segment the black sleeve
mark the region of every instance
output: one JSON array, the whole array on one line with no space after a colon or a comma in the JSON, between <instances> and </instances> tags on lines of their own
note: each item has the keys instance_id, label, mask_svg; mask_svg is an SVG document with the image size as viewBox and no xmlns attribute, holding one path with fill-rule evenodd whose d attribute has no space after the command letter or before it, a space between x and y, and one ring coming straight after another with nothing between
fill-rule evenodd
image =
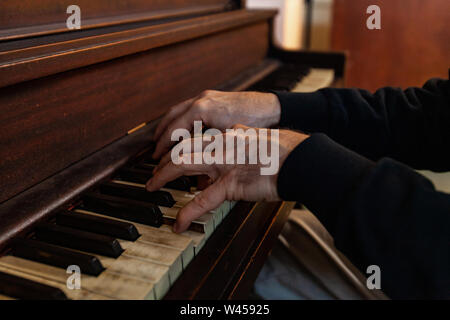
<instances>
[{"instance_id":1,"label":"black sleeve","mask_svg":"<svg viewBox=\"0 0 450 320\"><path fill-rule=\"evenodd\" d=\"M368 265L378 265L381 270L381 289L392 298L450 298L450 195L436 191L431 182L408 167L388 158L374 162L342 146L323 134L316 133L299 145L287 158L280 170L278 178L278 191L281 199L299 201L304 204L318 217L334 238L336 247L344 253L365 275Z\"/></svg>"},{"instance_id":2,"label":"black sleeve","mask_svg":"<svg viewBox=\"0 0 450 320\"><path fill-rule=\"evenodd\" d=\"M325 133L337 142L372 160L377 160L383 157L389 157L400 161L418 169L430 169L436 171L450 170L450 155L448 151L450 144L450 84L448 80L432 79L425 84L423 88L410 88L404 91L393 88L383 88L372 94L367 91L355 89L335 89L331 88L323 89L313 93L284 93L276 92L281 104L282 109L280 126L301 130L310 133L320 132Z\"/></svg>"}]
</instances>

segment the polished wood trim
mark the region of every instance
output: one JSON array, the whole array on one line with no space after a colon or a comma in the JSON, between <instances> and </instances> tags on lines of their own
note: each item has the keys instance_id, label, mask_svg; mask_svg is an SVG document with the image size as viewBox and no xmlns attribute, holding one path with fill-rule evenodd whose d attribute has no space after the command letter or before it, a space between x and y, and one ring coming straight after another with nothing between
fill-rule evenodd
<instances>
[{"instance_id":1,"label":"polished wood trim","mask_svg":"<svg viewBox=\"0 0 450 320\"><path fill-rule=\"evenodd\" d=\"M127 14L120 14L119 16L82 19L82 28L78 30L73 30L67 29L66 21L60 18L61 22L41 25L36 25L0 30L0 41L17 40L40 36L45 36L54 34L71 33L75 33L81 30L88 30L96 28L102 28L134 23L149 22L156 22L168 19L177 19L186 18L190 16L218 13L224 11L227 6L224 4L215 4L186 8L165 10Z\"/></svg>"},{"instance_id":2,"label":"polished wood trim","mask_svg":"<svg viewBox=\"0 0 450 320\"><path fill-rule=\"evenodd\" d=\"M217 90L228 91L232 88L231 91L239 91L244 90L249 87L253 84L262 79L281 66L281 62L273 59L265 59L260 63L249 69L244 71L232 80L221 85L216 88Z\"/></svg>"},{"instance_id":3,"label":"polished wood trim","mask_svg":"<svg viewBox=\"0 0 450 320\"><path fill-rule=\"evenodd\" d=\"M291 211L295 207L295 202L282 202L278 209L272 217L269 225L266 229L262 237L256 241L256 248L253 249L250 256L246 258L242 268L237 274L228 294L226 295L227 299L248 299L256 279L260 271L275 243Z\"/></svg>"},{"instance_id":4,"label":"polished wood trim","mask_svg":"<svg viewBox=\"0 0 450 320\"><path fill-rule=\"evenodd\" d=\"M286 213L279 208L284 206L283 202L263 202L257 203L239 202L209 239L204 247L176 282L164 299L168 300L187 299L191 300L196 299L204 300L221 299L226 299L231 288L236 288L235 278L241 279L242 284L242 267L252 263L252 257L256 256L263 261L270 249L271 241L264 241L268 238L273 239L277 237L279 230L273 226L284 223ZM250 280L255 279L259 270L256 265L252 271L256 273ZM259 268L263 265L259 264Z\"/></svg>"},{"instance_id":5,"label":"polished wood trim","mask_svg":"<svg viewBox=\"0 0 450 320\"><path fill-rule=\"evenodd\" d=\"M8 39L64 32L74 32L66 28L66 19L70 16L66 12L66 8L73 3L81 8L81 26L83 30L91 28L141 21L171 17L184 16L192 14L209 13L228 10L231 3L227 0L166 0L162 1L132 0L111 1L107 0L79 0L75 2L67 0L46 0L45 4L35 0L23 0L19 1L3 1L0 13L0 39Z\"/></svg>"},{"instance_id":6,"label":"polished wood trim","mask_svg":"<svg viewBox=\"0 0 450 320\"><path fill-rule=\"evenodd\" d=\"M69 70L86 66L124 56L208 35L259 22L265 21L273 16L275 12L263 10L259 11L238 10L229 12L178 21L161 25L157 25L118 32L37 46L3 52L0 55L0 87L42 77Z\"/></svg>"},{"instance_id":7,"label":"polished wood trim","mask_svg":"<svg viewBox=\"0 0 450 320\"><path fill-rule=\"evenodd\" d=\"M150 134L155 124L144 127L130 135L128 135L74 165L69 169L60 172L14 198L1 204L0 209L0 250L6 246L9 240L21 233L26 231L33 225L40 220L46 217L51 212L57 208L62 206L84 191L101 181L105 179L120 167L126 164L130 159L148 146Z\"/></svg>"},{"instance_id":8,"label":"polished wood trim","mask_svg":"<svg viewBox=\"0 0 450 320\"><path fill-rule=\"evenodd\" d=\"M171 106L199 94L202 90L214 88L230 80L245 70L258 64L265 58L268 45L266 35L268 31L268 24L264 21L204 37L112 60L102 63L6 87L0 89L0 103L2 110L0 121L0 157L2 161L0 168L0 201L4 201L109 144L140 124L158 118Z\"/></svg>"},{"instance_id":9,"label":"polished wood trim","mask_svg":"<svg viewBox=\"0 0 450 320\"><path fill-rule=\"evenodd\" d=\"M154 128L159 120L155 120L145 126L140 125L138 129L82 160L67 169L55 174L42 182L0 205L0 250L7 245L8 240L27 230L35 223L57 208L66 204L78 195L100 181L107 179L112 173L130 160L135 154L145 152ZM220 86L221 90L234 91L238 90L248 83L248 79L242 79L241 73L237 77ZM256 81L260 79L252 74L258 74L264 66L271 65L272 61L265 61L255 67L251 67L243 73ZM55 192L47 192L51 189Z\"/></svg>"}]
</instances>

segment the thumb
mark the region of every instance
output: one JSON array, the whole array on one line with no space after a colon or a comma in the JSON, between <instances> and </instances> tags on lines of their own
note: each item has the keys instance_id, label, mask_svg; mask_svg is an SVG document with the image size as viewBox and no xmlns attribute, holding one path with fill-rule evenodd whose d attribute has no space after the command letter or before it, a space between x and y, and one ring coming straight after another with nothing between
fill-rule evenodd
<instances>
[{"instance_id":1,"label":"thumb","mask_svg":"<svg viewBox=\"0 0 450 320\"><path fill-rule=\"evenodd\" d=\"M219 179L214 183L200 193L192 200L178 212L177 218L176 222L174 226L174 232L180 233L188 229L191 222L201 216L219 207L226 199L226 189L221 179Z\"/></svg>"}]
</instances>

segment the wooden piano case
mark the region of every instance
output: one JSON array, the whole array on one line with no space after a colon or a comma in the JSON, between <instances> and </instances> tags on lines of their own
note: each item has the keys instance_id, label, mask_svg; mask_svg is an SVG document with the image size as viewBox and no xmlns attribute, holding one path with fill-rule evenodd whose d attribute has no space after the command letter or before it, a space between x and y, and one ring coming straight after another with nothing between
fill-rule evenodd
<instances>
[{"instance_id":1,"label":"wooden piano case","mask_svg":"<svg viewBox=\"0 0 450 320\"><path fill-rule=\"evenodd\" d=\"M270 64L265 59L269 46L269 30L274 11L249 11L241 8L239 1L211 0L185 1L181 0L159 1L129 0L117 2L78 0L82 15L82 29L74 30L65 29L66 9L71 1L49 0L44 7L38 0L2 1L0 12L0 250L6 250L11 239L26 232L38 222L51 216L55 209L69 205L85 190L108 177L148 145L154 123L169 107L208 88L243 89L248 81L243 75L263 74ZM283 224L292 205L288 203L252 203L240 202L211 237L204 248L178 280L165 298L169 299L245 298ZM142 123L148 124L141 129L127 134Z\"/></svg>"}]
</instances>

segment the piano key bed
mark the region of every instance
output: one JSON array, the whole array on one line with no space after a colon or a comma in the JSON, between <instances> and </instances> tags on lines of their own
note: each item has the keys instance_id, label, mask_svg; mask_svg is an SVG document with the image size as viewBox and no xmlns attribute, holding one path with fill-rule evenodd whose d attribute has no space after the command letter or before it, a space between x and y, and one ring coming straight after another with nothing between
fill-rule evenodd
<instances>
[{"instance_id":1,"label":"piano key bed","mask_svg":"<svg viewBox=\"0 0 450 320\"><path fill-rule=\"evenodd\" d=\"M237 203L233 201L226 201L218 208L194 221L189 230L181 234L172 233L171 227L179 210L199 192L196 188L196 180L191 177L182 177L170 182L159 191L149 193L145 189L145 184L152 176L152 171L156 164L151 158L151 151L147 150L114 171L112 175L82 193L77 199L39 223L25 233L11 241L0 257L0 300L19 299L136 299L189 298L240 297L233 291L211 291L228 283L229 279L214 278L205 289L194 288L196 283L206 279L197 270L206 262L218 265L216 274L225 272L227 259L234 259L240 255L251 261L228 271L231 276L239 269L243 275L255 260L260 268L269 249L257 241L273 242L281 228L293 204L280 204L268 203L262 205L243 203L244 209L235 213L236 221L226 219ZM307 80L311 70L304 65L290 61L266 75L263 79L252 84L247 90L267 91L271 90L290 91L297 89ZM66 271L69 266L78 266L81 271L81 288L77 290L68 289L68 280L72 274ZM249 234L267 228L267 223L273 230L269 233L263 233L262 238L243 239ZM217 238L208 244L213 248L200 260L194 258L200 255L208 240L215 232ZM263 252L248 257L249 248L256 248ZM190 277L182 283L176 281L183 273ZM231 243L246 244L238 247L230 248ZM216 232L223 224L227 224L227 229ZM245 243L249 239L254 242Z\"/></svg>"},{"instance_id":2,"label":"piano key bed","mask_svg":"<svg viewBox=\"0 0 450 320\"><path fill-rule=\"evenodd\" d=\"M40 223L27 235L14 240L7 254L0 258L0 299L12 297L22 299L162 299L192 260L200 251L207 240L234 206L234 202L226 201L218 208L193 222L189 230L181 234L172 233L171 227L179 210L194 197L197 192L193 178L183 177L171 182L160 191L146 192L144 183L151 177L152 165L144 160L121 169L111 180L104 182L82 195L78 202L70 208L58 211L50 220ZM67 282L70 275L66 269L70 266L78 266L81 271L81 290L68 290Z\"/></svg>"}]
</instances>

